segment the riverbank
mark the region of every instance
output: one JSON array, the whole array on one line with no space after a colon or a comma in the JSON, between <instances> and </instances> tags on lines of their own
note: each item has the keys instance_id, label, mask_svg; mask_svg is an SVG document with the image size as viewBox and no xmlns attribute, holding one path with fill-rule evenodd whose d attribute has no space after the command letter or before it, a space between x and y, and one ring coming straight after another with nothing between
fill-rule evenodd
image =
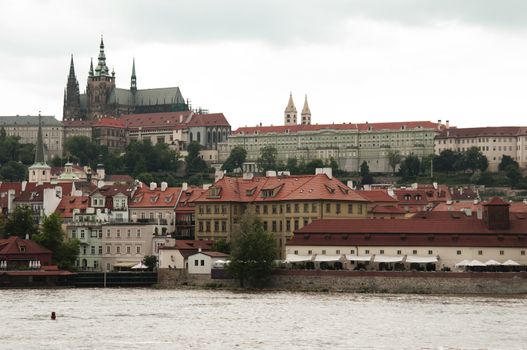
<instances>
[{"instance_id":1,"label":"riverbank","mask_svg":"<svg viewBox=\"0 0 527 350\"><path fill-rule=\"evenodd\" d=\"M370 293L406 294L451 294L460 295L464 294L479 295L527 295L527 273L455 272L394 272L340 271L302 270L280 270L272 275L268 290L285 291L329 292ZM214 278L208 275L190 275L183 270L176 270L160 269L158 275L158 282L157 287L170 289L185 287L212 289L239 289L239 284L237 280L226 278Z\"/></svg>"}]
</instances>

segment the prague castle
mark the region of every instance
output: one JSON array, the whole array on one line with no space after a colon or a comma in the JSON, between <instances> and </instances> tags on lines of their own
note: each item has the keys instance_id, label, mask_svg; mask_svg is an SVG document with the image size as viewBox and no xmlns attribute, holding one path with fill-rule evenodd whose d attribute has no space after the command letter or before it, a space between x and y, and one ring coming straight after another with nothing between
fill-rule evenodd
<instances>
[{"instance_id":1,"label":"prague castle","mask_svg":"<svg viewBox=\"0 0 527 350\"><path fill-rule=\"evenodd\" d=\"M110 71L106 63L103 38L101 39L97 65L94 69L93 60L90 64L85 94L80 94L79 86L74 67L73 56L71 57L70 68L66 88L64 92L63 120L89 120L104 117L115 117L125 114L169 112L180 111L187 111L188 107L178 87L143 89L137 89L137 79L134 59L130 80L130 87L126 89L116 87L116 78L114 70Z\"/></svg>"}]
</instances>

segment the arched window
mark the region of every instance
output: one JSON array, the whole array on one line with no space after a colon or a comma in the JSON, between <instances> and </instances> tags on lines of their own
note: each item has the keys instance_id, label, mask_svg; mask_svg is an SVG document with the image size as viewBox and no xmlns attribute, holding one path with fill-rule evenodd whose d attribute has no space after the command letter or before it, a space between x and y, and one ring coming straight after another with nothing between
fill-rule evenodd
<instances>
[{"instance_id":1,"label":"arched window","mask_svg":"<svg viewBox=\"0 0 527 350\"><path fill-rule=\"evenodd\" d=\"M194 141L193 140L193 134L194 133L190 132L190 142Z\"/></svg>"},{"instance_id":2,"label":"arched window","mask_svg":"<svg viewBox=\"0 0 527 350\"><path fill-rule=\"evenodd\" d=\"M213 140L213 141L211 142L216 143L217 137L216 136L216 132L214 131L212 132Z\"/></svg>"},{"instance_id":3,"label":"arched window","mask_svg":"<svg viewBox=\"0 0 527 350\"><path fill-rule=\"evenodd\" d=\"M207 133L207 143L209 143L210 145L211 141L211 133L209 130Z\"/></svg>"},{"instance_id":4,"label":"arched window","mask_svg":"<svg viewBox=\"0 0 527 350\"><path fill-rule=\"evenodd\" d=\"M200 143L201 141L201 137L200 132L197 132L197 142Z\"/></svg>"}]
</instances>

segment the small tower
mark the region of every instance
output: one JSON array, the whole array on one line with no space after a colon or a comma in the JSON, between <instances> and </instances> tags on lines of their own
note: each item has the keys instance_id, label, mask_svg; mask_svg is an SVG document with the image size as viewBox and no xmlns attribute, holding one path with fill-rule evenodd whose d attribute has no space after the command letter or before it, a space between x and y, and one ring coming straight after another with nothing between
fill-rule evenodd
<instances>
[{"instance_id":1,"label":"small tower","mask_svg":"<svg viewBox=\"0 0 527 350\"><path fill-rule=\"evenodd\" d=\"M310 125L311 123L311 114L308 103L307 99L307 95L306 93L305 100L301 115L301 124L304 125Z\"/></svg>"},{"instance_id":2,"label":"small tower","mask_svg":"<svg viewBox=\"0 0 527 350\"><path fill-rule=\"evenodd\" d=\"M132 73L131 77L131 81L130 90L134 95L137 90L137 81L135 67L135 57L133 60Z\"/></svg>"},{"instance_id":3,"label":"small tower","mask_svg":"<svg viewBox=\"0 0 527 350\"><path fill-rule=\"evenodd\" d=\"M90 65L90 70L87 82L87 87L86 91L87 97L87 119L93 119L98 118L111 112L112 108L109 104L109 99L112 92L115 88L115 73L111 73L106 63L105 48L102 36L101 35L100 49L98 57L98 63L94 70L93 68L93 64Z\"/></svg>"},{"instance_id":4,"label":"small tower","mask_svg":"<svg viewBox=\"0 0 527 350\"><path fill-rule=\"evenodd\" d=\"M51 176L51 170L50 166L46 164L44 153L44 146L42 132L42 119L39 111L38 121L39 123L38 127L37 140L34 164L28 168L29 174L28 178L30 183L43 183L50 182Z\"/></svg>"},{"instance_id":5,"label":"small tower","mask_svg":"<svg viewBox=\"0 0 527 350\"><path fill-rule=\"evenodd\" d=\"M297 125L297 111L293 101L292 94L291 92L290 95L288 103L284 113L284 125Z\"/></svg>"},{"instance_id":6,"label":"small tower","mask_svg":"<svg viewBox=\"0 0 527 350\"><path fill-rule=\"evenodd\" d=\"M71 55L70 66L69 73L67 81L67 85L64 94L63 115L63 119L67 120L70 119L77 119L81 117L80 96L79 86L78 81L75 74L73 55Z\"/></svg>"}]
</instances>

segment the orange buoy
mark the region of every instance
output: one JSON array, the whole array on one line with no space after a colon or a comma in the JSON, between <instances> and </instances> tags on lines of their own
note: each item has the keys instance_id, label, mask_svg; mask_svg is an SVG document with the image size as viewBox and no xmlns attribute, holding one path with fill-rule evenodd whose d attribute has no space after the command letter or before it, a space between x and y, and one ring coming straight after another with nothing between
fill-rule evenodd
<instances>
[{"instance_id":1,"label":"orange buoy","mask_svg":"<svg viewBox=\"0 0 527 350\"><path fill-rule=\"evenodd\" d=\"M51 314L51 320L56 320L56 313L53 311Z\"/></svg>"}]
</instances>

